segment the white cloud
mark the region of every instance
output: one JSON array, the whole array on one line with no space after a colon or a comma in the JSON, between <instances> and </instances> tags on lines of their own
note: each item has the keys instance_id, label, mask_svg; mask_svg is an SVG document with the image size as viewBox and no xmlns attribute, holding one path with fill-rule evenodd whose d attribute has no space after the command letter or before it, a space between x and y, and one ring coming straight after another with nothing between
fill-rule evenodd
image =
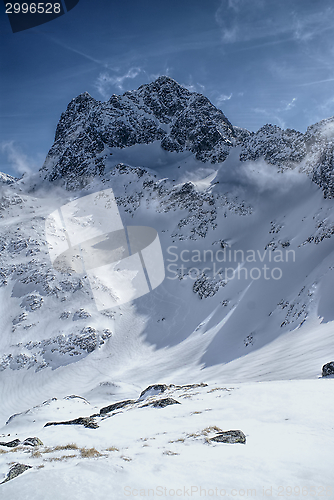
<instances>
[{"instance_id":1,"label":"white cloud","mask_svg":"<svg viewBox=\"0 0 334 500\"><path fill-rule=\"evenodd\" d=\"M295 107L297 98L294 97L291 101L287 103L285 107L282 109L285 111L287 111Z\"/></svg>"},{"instance_id":2,"label":"white cloud","mask_svg":"<svg viewBox=\"0 0 334 500\"><path fill-rule=\"evenodd\" d=\"M191 74L188 80L190 82L187 84L181 83L182 86L186 88L190 91L193 92L204 93L205 91L205 86L197 82L195 84L192 79L192 78Z\"/></svg>"},{"instance_id":3,"label":"white cloud","mask_svg":"<svg viewBox=\"0 0 334 500\"><path fill-rule=\"evenodd\" d=\"M139 75L142 71L142 69L137 67L133 67L128 70L125 74L117 76L111 76L107 73L101 73L97 79L95 85L98 91L103 97L105 99L109 99L112 87L115 87L120 90L124 90L123 88L123 84L126 79L132 79Z\"/></svg>"},{"instance_id":4,"label":"white cloud","mask_svg":"<svg viewBox=\"0 0 334 500\"><path fill-rule=\"evenodd\" d=\"M216 99L216 101L217 105L221 105L224 101L227 101L231 99L233 94L231 92L230 95L222 94L219 95Z\"/></svg>"},{"instance_id":5,"label":"white cloud","mask_svg":"<svg viewBox=\"0 0 334 500\"><path fill-rule=\"evenodd\" d=\"M279 107L268 110L261 108L252 108L254 113L260 114L270 121L274 121L280 128L285 129L286 127L286 123L284 119L280 114L291 110L291 109L295 107L297 99L298 98L294 97L289 101L282 101Z\"/></svg>"},{"instance_id":6,"label":"white cloud","mask_svg":"<svg viewBox=\"0 0 334 500\"><path fill-rule=\"evenodd\" d=\"M299 86L308 86L322 83L333 82L334 80L334 78L331 78L327 79L321 80L310 82L304 83L302 84L297 85Z\"/></svg>"},{"instance_id":7,"label":"white cloud","mask_svg":"<svg viewBox=\"0 0 334 500\"><path fill-rule=\"evenodd\" d=\"M60 40L47 35L43 35L45 36L50 40L56 44L68 50L81 56L90 61L103 66L107 68L108 66L106 63L87 54L79 50L64 43Z\"/></svg>"},{"instance_id":8,"label":"white cloud","mask_svg":"<svg viewBox=\"0 0 334 500\"><path fill-rule=\"evenodd\" d=\"M10 141L8 142L1 142L1 150L7 155L8 161L12 164L13 169L16 173L21 175L26 174L30 174L39 167L34 161L30 159L24 154L14 145L14 141Z\"/></svg>"},{"instance_id":9,"label":"white cloud","mask_svg":"<svg viewBox=\"0 0 334 500\"><path fill-rule=\"evenodd\" d=\"M293 188L297 185L305 182L306 176L300 173L299 169L287 169L282 172L277 170L274 165L270 165L263 160L259 160L255 162L246 162L241 168L242 175L246 177L251 184L256 185L261 192L271 190L286 192Z\"/></svg>"},{"instance_id":10,"label":"white cloud","mask_svg":"<svg viewBox=\"0 0 334 500\"><path fill-rule=\"evenodd\" d=\"M333 29L333 18L334 10L331 6L324 9L320 9L316 12L311 8L305 9L303 13L300 8L300 0L292 0L287 4L285 9L282 9L280 3L272 0L221 0L221 3L215 13L215 20L221 30L222 40L225 43L245 42L267 38L280 37L284 36L284 39L274 40L268 43L281 43L290 40L301 43L313 42L316 37L325 31ZM263 44L267 45L268 41Z\"/></svg>"}]
</instances>

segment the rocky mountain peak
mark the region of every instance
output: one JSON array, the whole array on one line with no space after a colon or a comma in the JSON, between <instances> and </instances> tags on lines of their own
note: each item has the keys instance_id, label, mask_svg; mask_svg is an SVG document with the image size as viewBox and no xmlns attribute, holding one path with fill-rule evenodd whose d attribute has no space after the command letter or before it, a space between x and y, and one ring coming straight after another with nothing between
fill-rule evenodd
<instances>
[{"instance_id":1,"label":"rocky mountain peak","mask_svg":"<svg viewBox=\"0 0 334 500\"><path fill-rule=\"evenodd\" d=\"M320 185L326 197L334 197L334 118L329 118L307 128L306 134L290 129L283 130L276 125L266 124L255 133L233 126L223 112L212 104L208 98L199 93L190 91L168 76L161 76L152 82L142 85L136 90L126 92L122 95L112 95L108 101L104 102L97 101L86 91L70 101L57 126L54 143L41 170L41 176L50 181L58 181L66 184L69 189L81 187L93 176L104 175L107 163L118 150L137 145L159 143L162 156L165 151L181 153L187 151L191 152L197 160L207 163L220 163L225 161L234 146L240 146L240 161L257 161L262 159L281 170L299 167L308 172L314 182Z\"/></svg>"},{"instance_id":2,"label":"rocky mountain peak","mask_svg":"<svg viewBox=\"0 0 334 500\"><path fill-rule=\"evenodd\" d=\"M221 110L217 109L205 96L188 90L169 77L162 76L152 82L141 86L136 90L126 92L122 95L114 95L106 102L98 102L86 92L73 99L61 117L56 130L55 141L49 152L41 172L42 176L51 181L57 180L66 182L67 186L78 187L84 183L84 178L103 174L106 166L106 158L110 158L115 150L139 144L149 144L159 140L162 150L173 152L191 151L199 161L216 163L225 160L233 144L236 134L232 125Z\"/></svg>"}]
</instances>

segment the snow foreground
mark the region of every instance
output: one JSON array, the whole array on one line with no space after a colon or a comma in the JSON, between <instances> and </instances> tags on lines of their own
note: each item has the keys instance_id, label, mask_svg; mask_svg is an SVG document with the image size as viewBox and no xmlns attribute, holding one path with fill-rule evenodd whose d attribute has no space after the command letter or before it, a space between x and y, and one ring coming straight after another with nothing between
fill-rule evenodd
<instances>
[{"instance_id":1,"label":"snow foreground","mask_svg":"<svg viewBox=\"0 0 334 500\"><path fill-rule=\"evenodd\" d=\"M150 406L134 407L129 406L115 411L101 419L97 429L86 428L81 425L44 426L49 419L69 419L78 415L89 415L100 407L80 398L50 401L12 419L4 430L14 436L38 435L44 444L28 450L21 446L11 449L2 455L1 473L5 475L8 471L7 461L22 463L31 467L19 476L1 486L1 497L5 500L19 497L23 499L52 500L71 498L75 499L132 498L138 496L148 498L164 497L201 498L214 497L255 498L297 496L321 496L333 499L333 456L332 449L333 379L231 384L210 384L206 386L175 388L167 390L180 404L172 404L163 408ZM211 440L220 430L241 429L246 436L246 444L228 444Z\"/></svg>"},{"instance_id":2,"label":"snow foreground","mask_svg":"<svg viewBox=\"0 0 334 500\"><path fill-rule=\"evenodd\" d=\"M1 184L0 389L0 498L76 498L177 497L322 496L333 498L332 377L321 377L322 365L334 360L333 309L334 216L330 161L322 171L318 163L323 148L330 148L331 120L309 128L305 135L265 125L256 135L232 126L225 116L202 96L191 93L165 79L101 105L85 94L73 100L59 122L55 142L40 174L19 180L6 178ZM128 273L125 281L93 283L85 269L55 267L53 249L64 248L64 233L55 230L50 241L49 216L90 197L92 207L96 198L109 191L117 205L117 230L130 227L149 227L160 239L166 279L134 300L126 293L137 272ZM92 213L88 205L79 231L85 232ZM146 257L146 274L154 281L154 269L147 273L151 261ZM109 293L108 305L95 299ZM95 131L97 116L103 121Z\"/></svg>"}]
</instances>

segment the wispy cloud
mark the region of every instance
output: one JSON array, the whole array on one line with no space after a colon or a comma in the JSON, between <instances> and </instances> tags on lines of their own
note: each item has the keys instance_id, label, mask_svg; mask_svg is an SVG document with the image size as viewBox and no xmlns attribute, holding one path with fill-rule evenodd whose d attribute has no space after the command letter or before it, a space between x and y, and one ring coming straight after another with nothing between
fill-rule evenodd
<instances>
[{"instance_id":1,"label":"wispy cloud","mask_svg":"<svg viewBox=\"0 0 334 500\"><path fill-rule=\"evenodd\" d=\"M307 86L309 86L323 83L332 82L334 81L334 78L330 78L328 79L320 80L316 81L308 82L302 84L298 84L298 86L302 87Z\"/></svg>"},{"instance_id":2,"label":"wispy cloud","mask_svg":"<svg viewBox=\"0 0 334 500\"><path fill-rule=\"evenodd\" d=\"M292 0L282 10L280 2L269 0L221 0L221 4L215 12L215 20L221 30L221 38L224 43L247 42L254 40L268 39L272 41L265 40L265 44L293 41L301 43L308 43L325 31L332 30L334 25L334 8L329 4L322 9L314 10L312 3L306 4L303 13L300 8L300 1ZM283 38L279 40L272 40L276 37Z\"/></svg>"},{"instance_id":3,"label":"wispy cloud","mask_svg":"<svg viewBox=\"0 0 334 500\"><path fill-rule=\"evenodd\" d=\"M280 113L285 110L283 108L279 108L267 110L267 109L257 107L252 109L253 113L259 114L263 116L272 123L273 122L277 124L280 128L285 129L286 125L286 123L284 119Z\"/></svg>"},{"instance_id":4,"label":"wispy cloud","mask_svg":"<svg viewBox=\"0 0 334 500\"><path fill-rule=\"evenodd\" d=\"M286 170L283 173L277 170L263 160L259 160L255 162L248 161L242 166L240 170L244 178L246 178L251 184L256 185L260 192L269 191L279 191L283 193L295 188L306 181L307 177L303 175L301 175L298 169Z\"/></svg>"},{"instance_id":5,"label":"wispy cloud","mask_svg":"<svg viewBox=\"0 0 334 500\"><path fill-rule=\"evenodd\" d=\"M205 86L202 84L198 82L194 82L193 77L190 73L187 83L184 83L180 82L181 85L186 88L190 91L193 92L204 93L205 91Z\"/></svg>"},{"instance_id":6,"label":"wispy cloud","mask_svg":"<svg viewBox=\"0 0 334 500\"><path fill-rule=\"evenodd\" d=\"M298 12L298 16L295 12L292 16L292 29L295 40L303 42L307 42L311 41L318 35L324 32L329 30L333 30L334 23L333 22L333 17L334 11L333 7L329 6L329 7L322 9L317 12L307 13L302 16Z\"/></svg>"},{"instance_id":7,"label":"wispy cloud","mask_svg":"<svg viewBox=\"0 0 334 500\"><path fill-rule=\"evenodd\" d=\"M32 172L37 170L38 166L34 161L30 159L24 154L20 151L18 147L14 145L14 141L10 141L8 142L2 142L0 146L2 152L6 154L9 162L12 166L13 170L20 175L27 174L31 174Z\"/></svg>"},{"instance_id":8,"label":"wispy cloud","mask_svg":"<svg viewBox=\"0 0 334 500\"><path fill-rule=\"evenodd\" d=\"M295 96L290 102L286 103L286 104L282 109L282 111L288 111L295 107L297 99Z\"/></svg>"},{"instance_id":9,"label":"wispy cloud","mask_svg":"<svg viewBox=\"0 0 334 500\"><path fill-rule=\"evenodd\" d=\"M77 54L92 62L93 62L106 68L109 68L109 65L104 61L100 60L85 53L65 43L60 40L50 36L47 36L48 39L54 43L64 48L69 51Z\"/></svg>"},{"instance_id":10,"label":"wispy cloud","mask_svg":"<svg viewBox=\"0 0 334 500\"><path fill-rule=\"evenodd\" d=\"M264 10L267 4L262 0L230 0L221 0L221 4L215 13L215 20L221 30L221 35L223 43L232 43L245 41L249 41L279 34L287 31L286 24L282 23L268 15L268 11Z\"/></svg>"},{"instance_id":11,"label":"wispy cloud","mask_svg":"<svg viewBox=\"0 0 334 500\"><path fill-rule=\"evenodd\" d=\"M217 105L219 106L220 105L226 101L230 100L231 99L233 94L231 93L228 95L224 94L220 94L215 100Z\"/></svg>"},{"instance_id":12,"label":"wispy cloud","mask_svg":"<svg viewBox=\"0 0 334 500\"><path fill-rule=\"evenodd\" d=\"M101 73L98 77L95 83L95 86L100 94L102 95L104 99L108 99L113 87L115 87L120 91L124 90L123 85L124 81L128 79L133 79L144 71L138 67L132 67L127 72L122 75L112 76L108 73Z\"/></svg>"}]
</instances>

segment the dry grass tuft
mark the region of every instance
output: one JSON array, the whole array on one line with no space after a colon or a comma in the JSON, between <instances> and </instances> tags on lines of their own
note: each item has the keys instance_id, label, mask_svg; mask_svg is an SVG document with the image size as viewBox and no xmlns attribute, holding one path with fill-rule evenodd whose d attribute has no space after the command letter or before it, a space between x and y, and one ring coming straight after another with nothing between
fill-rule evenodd
<instances>
[{"instance_id":1,"label":"dry grass tuft","mask_svg":"<svg viewBox=\"0 0 334 500\"><path fill-rule=\"evenodd\" d=\"M99 457L103 456L99 451L94 448L81 448L80 451L82 457L85 458L92 458Z\"/></svg>"},{"instance_id":2,"label":"dry grass tuft","mask_svg":"<svg viewBox=\"0 0 334 500\"><path fill-rule=\"evenodd\" d=\"M208 427L204 429L203 428L202 434L205 435L206 435L212 432L222 432L222 429L218 428L220 427L214 426L210 426Z\"/></svg>"},{"instance_id":3,"label":"dry grass tuft","mask_svg":"<svg viewBox=\"0 0 334 500\"><path fill-rule=\"evenodd\" d=\"M117 447L113 446L106 448L106 451L119 451L119 449Z\"/></svg>"},{"instance_id":4,"label":"dry grass tuft","mask_svg":"<svg viewBox=\"0 0 334 500\"><path fill-rule=\"evenodd\" d=\"M42 455L40 451L38 450L32 450L31 453L31 458L40 458Z\"/></svg>"},{"instance_id":5,"label":"dry grass tuft","mask_svg":"<svg viewBox=\"0 0 334 500\"><path fill-rule=\"evenodd\" d=\"M201 431L193 433L187 434L187 438L196 438L204 436L206 436L211 433L214 432L222 432L222 428L221 430L218 426L208 426Z\"/></svg>"},{"instance_id":6,"label":"dry grass tuft","mask_svg":"<svg viewBox=\"0 0 334 500\"><path fill-rule=\"evenodd\" d=\"M80 448L74 443L69 443L71 444L63 445L59 445L53 448L53 451L64 450L77 450Z\"/></svg>"},{"instance_id":7,"label":"dry grass tuft","mask_svg":"<svg viewBox=\"0 0 334 500\"><path fill-rule=\"evenodd\" d=\"M60 462L71 458L75 458L78 456L74 454L72 455L64 455L60 457L53 457L46 459L44 459L44 461L51 462Z\"/></svg>"},{"instance_id":8,"label":"dry grass tuft","mask_svg":"<svg viewBox=\"0 0 334 500\"><path fill-rule=\"evenodd\" d=\"M201 437L201 433L189 433L191 434L187 434L187 438L194 438Z\"/></svg>"},{"instance_id":9,"label":"dry grass tuft","mask_svg":"<svg viewBox=\"0 0 334 500\"><path fill-rule=\"evenodd\" d=\"M50 453L54 452L54 448L47 447L45 448L42 450L41 449L41 453L46 454L46 453Z\"/></svg>"}]
</instances>

